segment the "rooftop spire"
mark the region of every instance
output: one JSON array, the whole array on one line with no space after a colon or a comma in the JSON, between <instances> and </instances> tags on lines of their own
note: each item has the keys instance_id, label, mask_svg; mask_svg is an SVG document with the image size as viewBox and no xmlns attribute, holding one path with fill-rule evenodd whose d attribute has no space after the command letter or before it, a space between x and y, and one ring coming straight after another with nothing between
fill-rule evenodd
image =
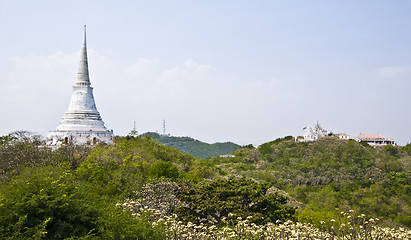
<instances>
[{"instance_id":1,"label":"rooftop spire","mask_svg":"<svg viewBox=\"0 0 411 240\"><path fill-rule=\"evenodd\" d=\"M84 25L83 45L82 46L80 62L79 67L78 76L77 80L76 85L90 85L89 75L88 66L87 52L86 35L86 25Z\"/></svg>"}]
</instances>

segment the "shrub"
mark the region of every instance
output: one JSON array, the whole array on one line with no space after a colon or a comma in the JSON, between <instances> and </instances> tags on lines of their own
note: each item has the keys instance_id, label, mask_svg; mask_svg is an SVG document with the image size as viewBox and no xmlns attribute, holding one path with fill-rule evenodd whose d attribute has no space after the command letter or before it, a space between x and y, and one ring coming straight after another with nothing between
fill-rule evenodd
<instances>
[{"instance_id":1,"label":"shrub","mask_svg":"<svg viewBox=\"0 0 411 240\"><path fill-rule=\"evenodd\" d=\"M275 194L265 194L270 186L266 184L257 183L252 180L243 178L239 179L229 178L231 179L218 179L183 192L179 195L180 199L188 205L176 209L176 214L185 222L223 225L222 220L227 217L229 213L233 214L237 217L247 218L250 215L255 223L261 223L274 222L277 220L283 220L293 219L295 211L295 209L286 205L287 200L286 197Z\"/></svg>"},{"instance_id":2,"label":"shrub","mask_svg":"<svg viewBox=\"0 0 411 240\"><path fill-rule=\"evenodd\" d=\"M56 167L32 167L16 177L1 189L0 202L0 239L63 239L70 238L121 239L156 239L161 237L158 230L152 227L150 223L146 220L133 217L131 213L115 206L110 199L101 196L94 191L93 185L76 180L71 173Z\"/></svg>"}]
</instances>

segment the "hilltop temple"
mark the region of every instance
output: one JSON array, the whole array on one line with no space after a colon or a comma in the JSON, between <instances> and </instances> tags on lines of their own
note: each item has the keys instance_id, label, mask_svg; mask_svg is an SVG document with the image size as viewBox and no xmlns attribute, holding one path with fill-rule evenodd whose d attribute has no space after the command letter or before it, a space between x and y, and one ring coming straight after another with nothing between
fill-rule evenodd
<instances>
[{"instance_id":1,"label":"hilltop temple","mask_svg":"<svg viewBox=\"0 0 411 240\"><path fill-rule=\"evenodd\" d=\"M108 130L105 126L100 114L97 110L89 77L86 40L86 26L84 26L83 42L77 80L73 87L73 91L70 103L68 109L65 113L60 123L55 131L50 131L47 137L47 144L53 146L57 146L64 143L85 144L95 145L100 142L104 142L108 143L112 142L113 136L113 132Z\"/></svg>"},{"instance_id":2,"label":"hilltop temple","mask_svg":"<svg viewBox=\"0 0 411 240\"><path fill-rule=\"evenodd\" d=\"M296 140L296 141L305 142L311 142L316 141L325 136L327 136L327 130L324 130L320 125L318 121L317 120L317 124L313 127L304 127L303 129L305 132L303 136L303 139L301 139L297 137Z\"/></svg>"}]
</instances>

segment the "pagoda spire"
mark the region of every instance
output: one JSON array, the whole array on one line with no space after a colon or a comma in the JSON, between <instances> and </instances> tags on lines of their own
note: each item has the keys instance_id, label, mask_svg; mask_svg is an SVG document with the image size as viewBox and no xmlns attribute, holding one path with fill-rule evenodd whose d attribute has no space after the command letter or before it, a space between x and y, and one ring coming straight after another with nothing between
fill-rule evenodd
<instances>
[{"instance_id":1,"label":"pagoda spire","mask_svg":"<svg viewBox=\"0 0 411 240\"><path fill-rule=\"evenodd\" d=\"M84 86L85 85L89 86L90 84L88 66L87 50L86 35L86 25L84 25L83 43L82 46L80 61L78 75L76 85L80 85Z\"/></svg>"},{"instance_id":2,"label":"pagoda spire","mask_svg":"<svg viewBox=\"0 0 411 240\"><path fill-rule=\"evenodd\" d=\"M84 26L83 41L79 66L77 80L73 88L73 92L69 106L58 126L55 131L50 131L47 138L47 144L53 146L57 146L63 143L90 144L96 144L99 142L112 142L113 136L113 132L107 130L97 109L96 106L93 94L93 89L90 84L88 66L87 52L86 35L86 26Z\"/></svg>"}]
</instances>

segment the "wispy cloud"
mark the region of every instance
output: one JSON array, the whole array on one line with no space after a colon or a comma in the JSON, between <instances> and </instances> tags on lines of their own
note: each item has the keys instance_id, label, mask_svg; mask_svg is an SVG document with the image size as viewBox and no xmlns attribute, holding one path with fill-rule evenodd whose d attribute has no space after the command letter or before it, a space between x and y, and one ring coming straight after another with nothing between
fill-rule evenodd
<instances>
[{"instance_id":1,"label":"wispy cloud","mask_svg":"<svg viewBox=\"0 0 411 240\"><path fill-rule=\"evenodd\" d=\"M407 66L392 66L388 67L382 67L378 69L378 73L382 76L384 77L393 78L398 76L406 72L411 70L411 67Z\"/></svg>"}]
</instances>

